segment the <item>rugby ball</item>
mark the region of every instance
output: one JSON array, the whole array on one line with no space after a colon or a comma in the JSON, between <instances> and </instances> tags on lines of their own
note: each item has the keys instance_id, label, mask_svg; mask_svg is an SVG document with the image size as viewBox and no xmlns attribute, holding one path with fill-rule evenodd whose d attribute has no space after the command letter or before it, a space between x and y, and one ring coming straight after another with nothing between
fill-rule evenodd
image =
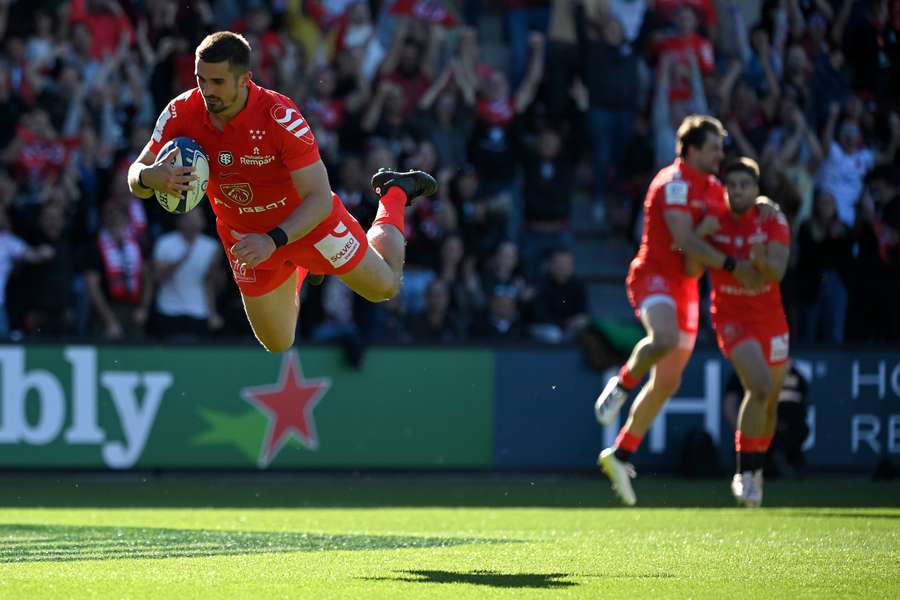
<instances>
[{"instance_id":1,"label":"rugby ball","mask_svg":"<svg viewBox=\"0 0 900 600\"><path fill-rule=\"evenodd\" d=\"M193 167L196 179L188 190L184 190L179 194L155 191L155 197L162 208L171 213L178 214L186 213L196 207L204 198L207 190L209 177L209 160L199 143L192 138L180 136L174 138L165 144L158 154L160 157L164 156L177 146L181 150L172 160L172 165L180 167Z\"/></svg>"}]
</instances>

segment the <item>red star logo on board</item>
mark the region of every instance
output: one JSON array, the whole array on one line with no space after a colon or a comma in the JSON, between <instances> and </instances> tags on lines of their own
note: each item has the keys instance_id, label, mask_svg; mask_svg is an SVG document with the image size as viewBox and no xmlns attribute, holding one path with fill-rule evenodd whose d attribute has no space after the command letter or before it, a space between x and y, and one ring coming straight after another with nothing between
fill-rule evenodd
<instances>
[{"instance_id":1,"label":"red star logo on board","mask_svg":"<svg viewBox=\"0 0 900 600\"><path fill-rule=\"evenodd\" d=\"M267 467L293 434L306 448L313 450L318 449L318 440L312 411L332 384L328 378L310 379L304 378L299 359L294 351L285 354L281 367L278 382L273 385L246 388L241 392L244 399L265 414L269 421L258 461L259 467Z\"/></svg>"}]
</instances>

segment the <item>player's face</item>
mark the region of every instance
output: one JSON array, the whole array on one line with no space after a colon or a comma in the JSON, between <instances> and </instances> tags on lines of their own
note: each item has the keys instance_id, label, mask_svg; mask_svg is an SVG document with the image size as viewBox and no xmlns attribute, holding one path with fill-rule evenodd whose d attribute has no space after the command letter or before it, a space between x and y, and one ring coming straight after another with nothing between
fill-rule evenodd
<instances>
[{"instance_id":1,"label":"player's face","mask_svg":"<svg viewBox=\"0 0 900 600\"><path fill-rule=\"evenodd\" d=\"M223 113L236 105L240 97L240 88L246 84L247 74L235 74L228 61L214 63L201 61L197 59L195 69L195 76L209 112L215 114Z\"/></svg>"},{"instance_id":2,"label":"player's face","mask_svg":"<svg viewBox=\"0 0 900 600\"><path fill-rule=\"evenodd\" d=\"M705 141L698 152L695 163L698 168L708 174L718 174L720 165L724 157L723 140L722 136L712 133L708 133Z\"/></svg>"},{"instance_id":3,"label":"player's face","mask_svg":"<svg viewBox=\"0 0 900 600\"><path fill-rule=\"evenodd\" d=\"M728 194L727 197L730 208L733 213L742 214L751 208L759 194L759 189L756 180L748 173L740 171L736 171L728 174L725 179Z\"/></svg>"}]
</instances>

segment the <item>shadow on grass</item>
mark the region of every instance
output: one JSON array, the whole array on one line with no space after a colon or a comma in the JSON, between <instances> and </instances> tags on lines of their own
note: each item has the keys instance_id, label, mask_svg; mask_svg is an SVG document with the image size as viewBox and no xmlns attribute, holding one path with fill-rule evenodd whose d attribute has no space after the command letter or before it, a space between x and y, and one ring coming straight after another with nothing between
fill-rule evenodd
<instances>
[{"instance_id":1,"label":"shadow on grass","mask_svg":"<svg viewBox=\"0 0 900 600\"><path fill-rule=\"evenodd\" d=\"M293 532L258 532L149 528L0 524L0 563L75 561L82 560L147 559L299 552L386 550L410 548L446 547L470 544L512 543L503 540L417 537L411 536L340 535Z\"/></svg>"},{"instance_id":2,"label":"shadow on grass","mask_svg":"<svg viewBox=\"0 0 900 600\"><path fill-rule=\"evenodd\" d=\"M461 584L468 584L502 588L543 588L548 589L572 587L579 584L571 581L562 581L570 574L560 573L539 574L535 573L502 573L484 570L479 570L468 572L457 572L437 570L412 570L401 572L405 575L393 577L374 577L360 578L369 581L395 581L413 583Z\"/></svg>"}]
</instances>

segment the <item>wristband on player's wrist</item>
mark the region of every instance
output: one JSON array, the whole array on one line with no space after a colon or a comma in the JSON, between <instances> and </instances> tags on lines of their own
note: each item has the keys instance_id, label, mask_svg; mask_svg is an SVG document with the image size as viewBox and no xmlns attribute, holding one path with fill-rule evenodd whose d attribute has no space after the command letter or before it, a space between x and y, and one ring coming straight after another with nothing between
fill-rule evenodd
<instances>
[{"instance_id":1,"label":"wristband on player's wrist","mask_svg":"<svg viewBox=\"0 0 900 600\"><path fill-rule=\"evenodd\" d=\"M272 239L275 244L276 248L280 247L288 243L288 237L286 233L281 227L276 227L266 233Z\"/></svg>"},{"instance_id":2,"label":"wristband on player's wrist","mask_svg":"<svg viewBox=\"0 0 900 600\"><path fill-rule=\"evenodd\" d=\"M726 256L722 267L725 271L732 272L734 271L737 265L737 262L735 258L731 256Z\"/></svg>"},{"instance_id":3,"label":"wristband on player's wrist","mask_svg":"<svg viewBox=\"0 0 900 600\"><path fill-rule=\"evenodd\" d=\"M148 190L152 189L144 183L142 179L142 174L146 167L139 169L138 178L138 183L140 187Z\"/></svg>"}]
</instances>

